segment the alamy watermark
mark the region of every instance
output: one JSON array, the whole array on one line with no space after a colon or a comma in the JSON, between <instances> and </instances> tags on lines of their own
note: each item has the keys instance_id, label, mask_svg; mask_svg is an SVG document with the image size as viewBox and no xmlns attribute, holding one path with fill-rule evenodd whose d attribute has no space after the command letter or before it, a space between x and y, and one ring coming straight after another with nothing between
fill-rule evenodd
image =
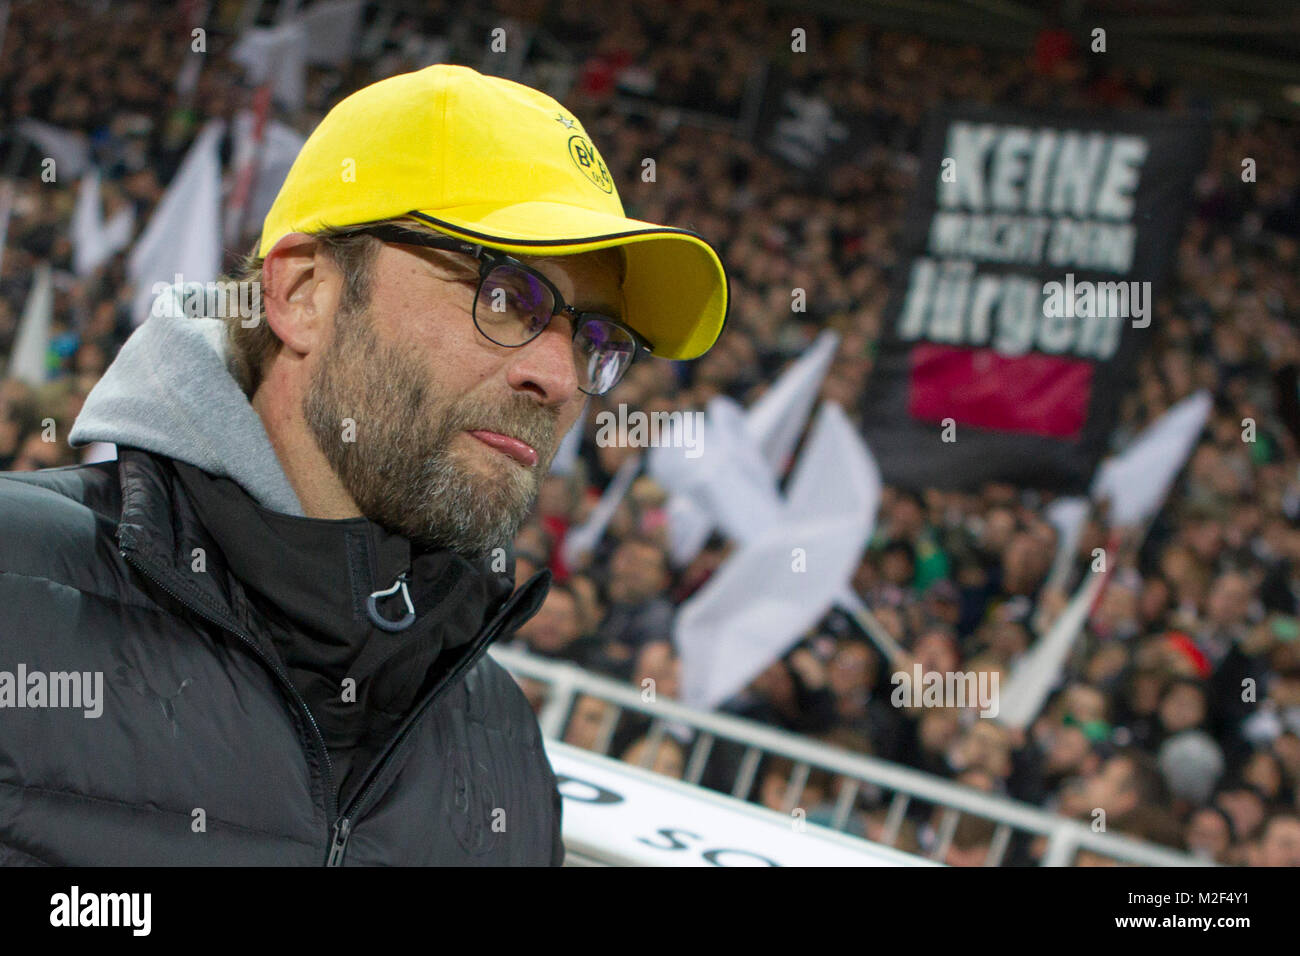
<instances>
[{"instance_id":1,"label":"alamy watermark","mask_svg":"<svg viewBox=\"0 0 1300 956\"><path fill-rule=\"evenodd\" d=\"M1133 328L1145 328L1150 325L1152 302L1151 281L1120 281L1096 282L1085 280L1076 282L1073 273L1067 273L1064 282L1048 282L1043 284L1043 315L1048 318L1134 318Z\"/></svg>"},{"instance_id":2,"label":"alamy watermark","mask_svg":"<svg viewBox=\"0 0 1300 956\"><path fill-rule=\"evenodd\" d=\"M221 280L204 282L184 282L182 274L175 274L174 283L156 282L151 288L154 299L150 315L165 318L239 318L246 329L259 322L261 312L260 281Z\"/></svg>"},{"instance_id":3,"label":"alamy watermark","mask_svg":"<svg viewBox=\"0 0 1300 956\"><path fill-rule=\"evenodd\" d=\"M702 439L704 416L702 411L645 412L638 410L629 411L625 403L619 403L617 413L609 410L599 412L595 417L597 429L595 440L599 447L677 447L686 449L686 458L698 458L702 453Z\"/></svg>"},{"instance_id":4,"label":"alamy watermark","mask_svg":"<svg viewBox=\"0 0 1300 956\"><path fill-rule=\"evenodd\" d=\"M81 891L79 885L72 885L67 893L56 893L51 896L50 926L64 928L91 927L112 927L131 928L133 936L148 936L151 931L151 910L152 894L148 892L95 893Z\"/></svg>"},{"instance_id":5,"label":"alamy watermark","mask_svg":"<svg viewBox=\"0 0 1300 956\"><path fill-rule=\"evenodd\" d=\"M980 707L980 717L996 717L999 711L999 695L1000 673L996 671L941 672L933 671L923 672L920 662L913 664L912 673L900 670L891 674L891 683L896 685L889 698L894 707L938 708L955 707Z\"/></svg>"},{"instance_id":6,"label":"alamy watermark","mask_svg":"<svg viewBox=\"0 0 1300 956\"><path fill-rule=\"evenodd\" d=\"M28 670L26 664L19 663L15 671L0 670L0 708L58 708L83 709L85 719L99 718L103 711L103 672L93 672Z\"/></svg>"}]
</instances>

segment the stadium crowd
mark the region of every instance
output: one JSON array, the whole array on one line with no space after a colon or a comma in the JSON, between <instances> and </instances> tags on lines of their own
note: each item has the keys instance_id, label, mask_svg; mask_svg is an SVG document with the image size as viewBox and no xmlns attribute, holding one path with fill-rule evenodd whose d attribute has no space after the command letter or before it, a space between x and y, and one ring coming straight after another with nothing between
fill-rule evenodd
<instances>
[{"instance_id":1,"label":"stadium crowd","mask_svg":"<svg viewBox=\"0 0 1300 956\"><path fill-rule=\"evenodd\" d=\"M960 101L1078 109L1214 109L1214 142L1132 392L1125 398L1115 448L1198 387L1212 390L1215 409L1186 469L1140 546L1125 547L1058 690L1025 733L959 708L897 708L890 703L892 668L854 623L836 611L721 709L1094 823L1104 808L1107 828L1237 865L1300 865L1300 346L1293 319L1300 308L1300 138L1295 125L1194 96L1148 71L1126 71L1052 41L1015 56L721 0L645 5L548 3L541 23L579 67L567 104L584 122L613 173L630 216L694 228L717 247L733 278L729 329L708 356L694 363L643 362L591 409L696 410L717 394L748 404L825 327L842 336L821 394L856 414L897 261L893 246L912 184L921 118L931 106ZM194 98L177 98L175 45L190 34L182 7L136 2L98 6L53 0L12 5L0 66L0 120L8 131L24 116L87 133L105 182L106 214L130 203L143 224L203 120L247 106L251 92L226 54L234 32L216 28ZM1056 545L1045 493L992 484L975 493L886 489L874 536L853 587L908 654L927 671L996 670L1005 679L1034 640L1036 614L1059 612L1065 596L1045 586ZM594 552L569 565L560 548L633 448L595 445L590 420L576 469L545 480L535 516L516 537L517 582L548 565L556 579L544 606L517 636L526 649L676 696L680 665L671 641L674 612L731 553L719 535L684 569L670 566L663 488L641 475ZM123 252L85 279L72 277L69 231L76 182L42 182L30 157L20 165L0 276L0 356L7 356L36 263L49 260L57 276L48 383L38 388L0 377L0 470L57 467L78 460L64 440L83 400L134 326ZM753 139L684 120L683 108L734 120L758 60L872 133L851 158L813 174L791 168ZM424 16L396 15L376 51L343 71L313 68L303 108L279 115L306 132L339 97L378 78L423 65L419 37L454 33L454 6L433 2ZM956 830L947 862L978 866L994 841L993 824L966 817ZM584 696L572 712L565 739L591 747L609 704ZM926 852L936 838L936 814L916 801L898 836L901 848ZM815 771L797 800L813 820L828 818L840 781ZM789 762L767 760L750 797L783 811ZM889 801L864 788L848 828L879 837ZM668 735L650 760L659 772L682 776L691 739ZM640 760L646 748L643 721L620 720L613 749L626 760ZM1108 532L1097 519L1086 528L1075 563L1080 573ZM482 15L534 19L533 3L495 3ZM731 789L726 753L710 763L705 783ZM215 3L213 21L231 27L241 4ZM1014 846L1009 862L1034 862L1043 847ZM790 289L809 289L807 311L792 313ZM793 27L807 29L807 54L790 51ZM1242 181L1243 158L1257 160L1257 181ZM644 157L656 159L655 181L642 179Z\"/></svg>"}]
</instances>

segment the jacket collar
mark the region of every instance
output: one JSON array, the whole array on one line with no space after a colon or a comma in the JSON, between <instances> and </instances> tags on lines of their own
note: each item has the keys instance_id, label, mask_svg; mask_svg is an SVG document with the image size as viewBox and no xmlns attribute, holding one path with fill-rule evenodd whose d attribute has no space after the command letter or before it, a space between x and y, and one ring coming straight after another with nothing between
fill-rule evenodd
<instances>
[{"instance_id":1,"label":"jacket collar","mask_svg":"<svg viewBox=\"0 0 1300 956\"><path fill-rule=\"evenodd\" d=\"M470 642L488 619L501 618L495 633L508 635L536 612L550 585L550 571L539 571L522 589L514 590L514 555L507 552L504 571L495 571L490 560L474 563L447 551L413 553L408 541L363 518L330 521L285 515L260 507L231 480L215 478L183 463L124 446L118 449L122 507L117 533L120 546L150 568L175 595L258 639L262 637L249 618L264 616L267 607L280 607L288 621L347 641L350 628L369 629L364 605L371 592L387 589L399 574L407 572L418 626L437 608L472 607L479 626L443 627L447 648ZM384 599L380 612L389 619L401 617L401 600Z\"/></svg>"}]
</instances>

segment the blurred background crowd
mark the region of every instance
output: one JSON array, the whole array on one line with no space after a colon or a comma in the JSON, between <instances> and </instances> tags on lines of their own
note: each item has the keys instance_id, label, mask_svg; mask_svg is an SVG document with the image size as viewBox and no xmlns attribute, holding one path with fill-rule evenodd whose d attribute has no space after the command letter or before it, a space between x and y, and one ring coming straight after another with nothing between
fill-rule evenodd
<instances>
[{"instance_id":1,"label":"blurred background crowd","mask_svg":"<svg viewBox=\"0 0 1300 956\"><path fill-rule=\"evenodd\" d=\"M921 119L932 105L961 101L1038 107L1215 111L1214 142L1138 374L1113 442L1115 448L1196 388L1211 389L1215 409L1177 486L1140 547L1127 547L1049 706L1023 734L957 709L893 707L889 665L850 619L835 611L722 710L1090 822L1104 807L1108 828L1236 865L1300 865L1300 408L1297 396L1300 218L1300 137L1295 124L1188 90L1153 70L1112 67L1057 31L1017 54L727 0L645 3L485 3L474 22L454 3L364 5L369 50L344 70L312 68L302 109L274 114L305 134L340 97L374 80L427 64L432 40L445 60L482 67L481 27L499 18L540 23L554 43L530 51L532 76L553 79L551 57L571 71L564 97L604 154L630 216L694 229L716 246L733 279L729 328L709 355L693 363L643 362L591 409L698 410L715 394L747 404L826 327L842 336L821 394L856 415L896 264L895 239L912 184ZM202 122L247 107L252 90L227 54L243 4L213 4L208 52L194 96L181 103L175 89L190 7L137 2L101 3L12 3L0 63L0 122L7 131L26 116L87 134L104 181L106 217L128 204L144 224ZM886 489L874 536L853 586L905 651L927 671L1011 670L1035 639L1035 611L1059 609L1062 596L1044 588L1057 542L1042 493L993 484L973 493ZM641 475L594 552L570 565L560 552L567 531L582 522L632 448L596 446L590 421L575 469L545 481L535 515L516 538L517 582L544 565L556 574L550 596L516 641L529 650L675 697L680 669L671 639L675 609L707 580L732 547L718 535L683 569L669 563L664 490ZM18 163L14 136L5 138L15 191L0 275L0 373L38 262L55 268L55 319L46 384L0 378L0 471L75 464L77 452L63 440L86 395L135 325L123 251L82 279L72 274L69 229L77 183L41 181L35 154ZM870 125L871 139L815 177L787 164L729 120L753 114L747 81L758 57L777 66L801 92ZM993 824L969 818L957 829L947 862L979 864L993 839ZM580 698L565 731L569 742L591 747L608 703ZM790 764L766 760L750 797L781 810ZM826 816L840 782L814 771L798 801L814 820ZM929 810L917 805L904 821L899 846L924 851L936 829ZM888 804L864 788L849 830L878 835ZM668 735L651 761L658 772L681 776L691 739ZM644 757L644 724L620 720L612 748L626 760ZM1090 522L1079 547L1080 568L1106 537L1106 527ZM809 289L806 312L791 312L791 288ZM807 30L807 55L790 51L793 27ZM1015 847L1012 862L1033 862L1041 846ZM1257 158L1257 181L1242 182L1242 157ZM729 790L724 759L705 776ZM644 157L656 159L655 181L642 179ZM1255 422L1254 441L1243 441L1243 420ZM41 440L49 418L60 440Z\"/></svg>"}]
</instances>

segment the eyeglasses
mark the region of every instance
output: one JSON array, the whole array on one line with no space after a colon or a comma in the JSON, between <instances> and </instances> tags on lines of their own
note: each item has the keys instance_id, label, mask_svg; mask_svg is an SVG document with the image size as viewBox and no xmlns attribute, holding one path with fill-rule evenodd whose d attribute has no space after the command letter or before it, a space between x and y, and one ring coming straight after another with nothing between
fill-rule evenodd
<instances>
[{"instance_id":1,"label":"eyeglasses","mask_svg":"<svg viewBox=\"0 0 1300 956\"><path fill-rule=\"evenodd\" d=\"M603 395L617 385L640 351L653 354L653 347L643 336L611 317L595 312L583 312L564 302L557 288L546 276L509 255L449 236L432 236L390 223L352 230L351 234L369 234L383 241L455 252L474 257L479 263L478 283L472 313L477 330L493 343L510 348L522 347L540 335L557 313L569 314L573 325L573 348L580 390L589 395Z\"/></svg>"}]
</instances>

